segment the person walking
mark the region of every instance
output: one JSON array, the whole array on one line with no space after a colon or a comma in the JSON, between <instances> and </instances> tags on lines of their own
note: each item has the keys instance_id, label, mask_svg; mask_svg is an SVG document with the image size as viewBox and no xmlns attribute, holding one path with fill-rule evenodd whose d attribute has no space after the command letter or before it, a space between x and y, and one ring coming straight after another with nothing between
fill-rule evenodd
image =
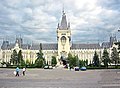
<instances>
[{"instance_id":1,"label":"person walking","mask_svg":"<svg viewBox=\"0 0 120 88\"><path fill-rule=\"evenodd\" d=\"M17 67L16 70L16 76L19 76L19 67Z\"/></svg>"},{"instance_id":2,"label":"person walking","mask_svg":"<svg viewBox=\"0 0 120 88\"><path fill-rule=\"evenodd\" d=\"M26 69L24 67L23 69L23 76L25 76L25 73Z\"/></svg>"}]
</instances>

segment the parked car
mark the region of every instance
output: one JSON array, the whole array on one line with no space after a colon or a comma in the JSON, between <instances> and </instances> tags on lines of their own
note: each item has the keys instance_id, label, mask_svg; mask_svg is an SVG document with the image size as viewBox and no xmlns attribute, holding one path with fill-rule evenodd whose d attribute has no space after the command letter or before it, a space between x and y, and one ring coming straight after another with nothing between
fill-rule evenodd
<instances>
[{"instance_id":1,"label":"parked car","mask_svg":"<svg viewBox=\"0 0 120 88\"><path fill-rule=\"evenodd\" d=\"M52 69L54 68L50 65L46 65L45 67L44 65L44 69Z\"/></svg>"},{"instance_id":2,"label":"parked car","mask_svg":"<svg viewBox=\"0 0 120 88\"><path fill-rule=\"evenodd\" d=\"M74 67L75 71L79 71L79 67Z\"/></svg>"},{"instance_id":3,"label":"parked car","mask_svg":"<svg viewBox=\"0 0 120 88\"><path fill-rule=\"evenodd\" d=\"M44 69L49 69L49 66L47 64L45 67L44 65Z\"/></svg>"},{"instance_id":4,"label":"parked car","mask_svg":"<svg viewBox=\"0 0 120 88\"><path fill-rule=\"evenodd\" d=\"M53 68L50 64L49 69L53 69Z\"/></svg>"},{"instance_id":5,"label":"parked car","mask_svg":"<svg viewBox=\"0 0 120 88\"><path fill-rule=\"evenodd\" d=\"M88 69L85 67L81 67L80 70L82 71L86 71Z\"/></svg>"}]
</instances>

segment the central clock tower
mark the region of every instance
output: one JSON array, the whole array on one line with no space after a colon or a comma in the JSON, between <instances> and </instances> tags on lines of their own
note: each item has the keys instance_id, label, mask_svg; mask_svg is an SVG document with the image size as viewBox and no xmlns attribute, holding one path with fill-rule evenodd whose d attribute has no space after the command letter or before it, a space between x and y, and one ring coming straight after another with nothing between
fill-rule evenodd
<instances>
[{"instance_id":1,"label":"central clock tower","mask_svg":"<svg viewBox=\"0 0 120 88\"><path fill-rule=\"evenodd\" d=\"M58 56L60 60L61 58L61 57L65 59L68 55L68 54L70 51L71 37L70 23L67 23L66 16L65 12L63 11L61 23L60 24L58 23L57 31L57 35L58 49Z\"/></svg>"}]
</instances>

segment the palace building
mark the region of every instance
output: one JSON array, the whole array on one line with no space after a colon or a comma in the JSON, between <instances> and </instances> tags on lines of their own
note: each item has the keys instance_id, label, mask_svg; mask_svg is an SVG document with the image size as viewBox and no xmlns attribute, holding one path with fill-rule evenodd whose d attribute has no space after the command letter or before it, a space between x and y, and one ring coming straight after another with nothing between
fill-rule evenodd
<instances>
[{"instance_id":1,"label":"palace building","mask_svg":"<svg viewBox=\"0 0 120 88\"><path fill-rule=\"evenodd\" d=\"M58 23L57 29L56 34L57 32L57 43L47 43L31 44L24 44L22 38L16 38L16 39L15 43L11 43L8 41L3 41L0 51L0 61L3 62L9 62L11 58L11 53L12 55L14 48L18 53L20 49L21 50L22 50L23 59L26 61L27 60L34 63L37 57L36 54L41 49L45 59L48 63L48 64L52 64L51 63L52 56L55 56L57 59L57 65L60 65L60 62L61 58L64 59L68 56L69 52L70 53L73 55L78 55L78 58L81 60L88 60L88 63L93 60L93 58L95 51L96 51L99 56L100 59L104 48L107 48L108 52L111 52L111 48L113 47L114 43L115 42L117 41L116 37L110 37L110 41L108 42L104 42L100 45L99 43L88 44L87 42L86 44L80 43L72 43L71 40L71 32L70 23L68 23L66 19L66 15L64 11L63 11L61 23L60 24Z\"/></svg>"}]
</instances>

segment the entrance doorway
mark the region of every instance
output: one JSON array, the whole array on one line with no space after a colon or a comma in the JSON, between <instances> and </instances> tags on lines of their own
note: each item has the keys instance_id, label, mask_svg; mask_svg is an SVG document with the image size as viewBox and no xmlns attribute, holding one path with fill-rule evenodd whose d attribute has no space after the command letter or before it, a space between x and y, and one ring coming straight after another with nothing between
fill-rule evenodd
<instances>
[{"instance_id":1,"label":"entrance doorway","mask_svg":"<svg viewBox=\"0 0 120 88\"><path fill-rule=\"evenodd\" d=\"M64 66L65 65L67 64L66 58L65 60L65 57L61 56L61 58L60 58Z\"/></svg>"},{"instance_id":2,"label":"entrance doorway","mask_svg":"<svg viewBox=\"0 0 120 88\"><path fill-rule=\"evenodd\" d=\"M67 52L63 51L61 53L60 61L61 61L63 66L66 68L67 68L67 64L68 62L66 56L67 56Z\"/></svg>"}]
</instances>

